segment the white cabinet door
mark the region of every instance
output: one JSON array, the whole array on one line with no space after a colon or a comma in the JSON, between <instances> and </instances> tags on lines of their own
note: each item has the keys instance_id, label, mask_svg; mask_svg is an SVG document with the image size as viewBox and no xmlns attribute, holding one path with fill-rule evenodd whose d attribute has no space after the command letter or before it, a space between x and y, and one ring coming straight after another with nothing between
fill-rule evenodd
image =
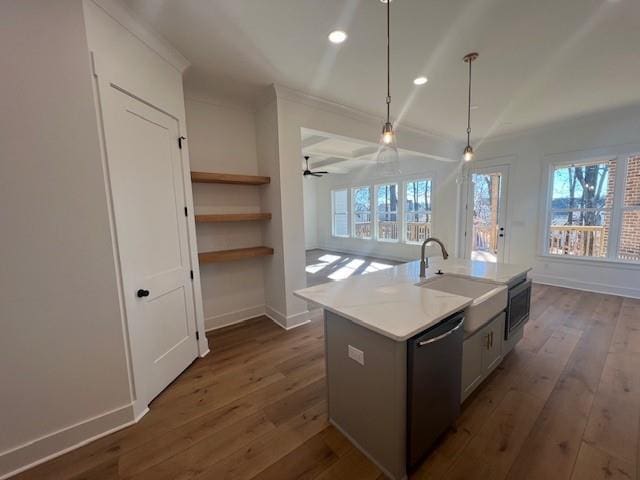
<instances>
[{"instance_id":1,"label":"white cabinet door","mask_svg":"<svg viewBox=\"0 0 640 480\"><path fill-rule=\"evenodd\" d=\"M465 340L463 346L462 375L462 385L461 400L464 401L470 393L474 390L484 377L484 369L482 363L483 350L486 344L486 339L482 332L476 332L475 335Z\"/></svg>"},{"instance_id":2,"label":"white cabinet door","mask_svg":"<svg viewBox=\"0 0 640 480\"><path fill-rule=\"evenodd\" d=\"M461 400L464 401L477 387L500 363L503 357L502 351L503 347L503 339L506 314L502 313L470 337L465 339L463 345L462 376L462 385Z\"/></svg>"},{"instance_id":3,"label":"white cabinet door","mask_svg":"<svg viewBox=\"0 0 640 480\"><path fill-rule=\"evenodd\" d=\"M488 324L483 330L484 335L486 338L486 344L483 350L482 363L485 374L486 376L502 361L502 341L504 333L505 318L505 314L503 313Z\"/></svg>"},{"instance_id":4,"label":"white cabinet door","mask_svg":"<svg viewBox=\"0 0 640 480\"><path fill-rule=\"evenodd\" d=\"M185 205L182 160L177 142L179 135L178 120L144 103L110 85L102 103L105 128L105 138L126 310L133 361L136 397L148 403L185 369L197 356L196 334Z\"/></svg>"}]
</instances>

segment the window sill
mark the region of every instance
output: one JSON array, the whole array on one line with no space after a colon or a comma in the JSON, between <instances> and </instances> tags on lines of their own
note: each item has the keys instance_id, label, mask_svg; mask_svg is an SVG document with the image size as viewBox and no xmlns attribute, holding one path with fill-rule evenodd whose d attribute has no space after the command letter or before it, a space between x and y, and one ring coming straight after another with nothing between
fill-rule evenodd
<instances>
[{"instance_id":1,"label":"window sill","mask_svg":"<svg viewBox=\"0 0 640 480\"><path fill-rule=\"evenodd\" d=\"M537 256L537 258L542 261L557 261L563 263L592 265L597 266L609 266L632 270L640 270L640 262L635 262L614 260L603 258L580 257L564 255L558 255L542 254Z\"/></svg>"},{"instance_id":2,"label":"window sill","mask_svg":"<svg viewBox=\"0 0 640 480\"><path fill-rule=\"evenodd\" d=\"M341 238L345 239L352 238L348 235L343 235L345 236L339 235L331 235L332 238Z\"/></svg>"}]
</instances>

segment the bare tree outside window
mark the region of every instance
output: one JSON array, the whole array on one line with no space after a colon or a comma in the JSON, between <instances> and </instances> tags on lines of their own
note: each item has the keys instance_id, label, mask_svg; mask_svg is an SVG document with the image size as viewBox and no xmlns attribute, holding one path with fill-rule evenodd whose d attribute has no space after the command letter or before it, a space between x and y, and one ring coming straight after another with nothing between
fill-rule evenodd
<instances>
[{"instance_id":1,"label":"bare tree outside window","mask_svg":"<svg viewBox=\"0 0 640 480\"><path fill-rule=\"evenodd\" d=\"M554 168L553 175L550 224L549 231L549 253L559 255L598 257L607 257L607 247L613 202L614 162L598 162L558 167Z\"/></svg>"}]
</instances>

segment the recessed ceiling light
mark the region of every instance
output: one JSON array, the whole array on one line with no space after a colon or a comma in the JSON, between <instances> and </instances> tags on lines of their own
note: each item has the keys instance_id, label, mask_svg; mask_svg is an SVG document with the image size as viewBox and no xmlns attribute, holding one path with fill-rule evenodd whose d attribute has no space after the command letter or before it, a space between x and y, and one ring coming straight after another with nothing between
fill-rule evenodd
<instances>
[{"instance_id":1,"label":"recessed ceiling light","mask_svg":"<svg viewBox=\"0 0 640 480\"><path fill-rule=\"evenodd\" d=\"M476 110L480 107L477 105L471 105L471 110Z\"/></svg>"},{"instance_id":2,"label":"recessed ceiling light","mask_svg":"<svg viewBox=\"0 0 640 480\"><path fill-rule=\"evenodd\" d=\"M347 34L344 31L338 30L331 32L328 37L329 41L335 44L339 44L344 42L347 38Z\"/></svg>"},{"instance_id":3,"label":"recessed ceiling light","mask_svg":"<svg viewBox=\"0 0 640 480\"><path fill-rule=\"evenodd\" d=\"M413 82L416 85L423 85L427 83L428 81L427 77L423 76L421 76L414 79Z\"/></svg>"},{"instance_id":4,"label":"recessed ceiling light","mask_svg":"<svg viewBox=\"0 0 640 480\"><path fill-rule=\"evenodd\" d=\"M385 4L389 2L387 1L394 1L392 0L379 0L381 1L381 3Z\"/></svg>"}]
</instances>

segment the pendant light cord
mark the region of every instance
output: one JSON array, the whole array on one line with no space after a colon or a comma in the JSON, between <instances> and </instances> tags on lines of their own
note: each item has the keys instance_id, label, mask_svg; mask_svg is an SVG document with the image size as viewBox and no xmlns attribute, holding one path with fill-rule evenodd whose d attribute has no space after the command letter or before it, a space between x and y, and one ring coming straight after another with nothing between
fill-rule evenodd
<instances>
[{"instance_id":1,"label":"pendant light cord","mask_svg":"<svg viewBox=\"0 0 640 480\"><path fill-rule=\"evenodd\" d=\"M387 108L387 123L391 122L390 121L390 104L391 100L390 89L390 82L391 78L390 71L390 6L391 0L387 0L387 96L386 100Z\"/></svg>"},{"instance_id":2,"label":"pendant light cord","mask_svg":"<svg viewBox=\"0 0 640 480\"><path fill-rule=\"evenodd\" d=\"M469 74L468 97L468 117L467 140L467 146L471 145L470 144L470 137L471 129L470 125L471 105L471 80L472 58L469 58Z\"/></svg>"}]
</instances>

